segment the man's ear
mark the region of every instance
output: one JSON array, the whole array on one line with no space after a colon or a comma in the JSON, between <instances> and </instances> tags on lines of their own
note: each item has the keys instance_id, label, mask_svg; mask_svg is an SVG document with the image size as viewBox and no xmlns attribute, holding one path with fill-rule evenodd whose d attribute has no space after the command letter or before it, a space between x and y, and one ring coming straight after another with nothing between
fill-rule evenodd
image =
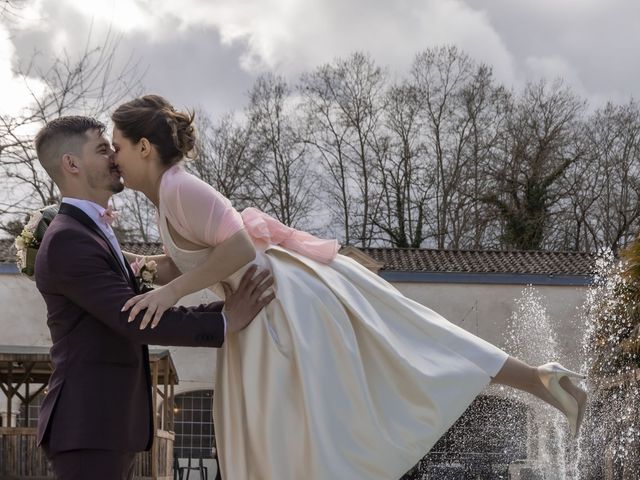
<instances>
[{"instance_id":1,"label":"man's ear","mask_svg":"<svg viewBox=\"0 0 640 480\"><path fill-rule=\"evenodd\" d=\"M79 161L78 157L72 154L63 154L62 159L61 165L64 172L75 174L79 173L80 170L79 165Z\"/></svg>"}]
</instances>

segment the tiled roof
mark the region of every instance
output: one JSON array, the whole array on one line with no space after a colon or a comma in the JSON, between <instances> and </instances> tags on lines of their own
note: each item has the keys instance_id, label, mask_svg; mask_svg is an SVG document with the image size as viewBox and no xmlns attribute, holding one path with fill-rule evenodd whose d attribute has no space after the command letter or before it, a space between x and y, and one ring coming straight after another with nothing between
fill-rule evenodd
<instances>
[{"instance_id":1,"label":"tiled roof","mask_svg":"<svg viewBox=\"0 0 640 480\"><path fill-rule=\"evenodd\" d=\"M362 248L361 251L383 265L380 271L414 272L481 273L531 274L548 275L591 275L594 271L596 255L590 253L542 251L501 251L493 250L483 251L461 250L415 249L383 248ZM126 242L122 248L133 253L148 255L163 253L160 243L140 242ZM15 253L11 239L0 239L0 263L14 263Z\"/></svg>"},{"instance_id":2,"label":"tiled roof","mask_svg":"<svg viewBox=\"0 0 640 480\"><path fill-rule=\"evenodd\" d=\"M140 255L157 255L163 253L162 244L155 242L126 242L122 244L122 249L126 251Z\"/></svg>"},{"instance_id":3,"label":"tiled roof","mask_svg":"<svg viewBox=\"0 0 640 480\"><path fill-rule=\"evenodd\" d=\"M590 275L594 272L596 255L590 253L553 251L510 251L488 250L448 250L426 249L372 248L363 248L362 251L383 265L380 271L425 272L472 273L499 273L522 274L559 275Z\"/></svg>"},{"instance_id":4,"label":"tiled roof","mask_svg":"<svg viewBox=\"0 0 640 480\"><path fill-rule=\"evenodd\" d=\"M162 247L161 243L151 242L125 242L122 246L123 249L130 252L142 255L154 255L163 253ZM0 263L11 263L15 262L15 249L13 245L13 240L9 239L0 239Z\"/></svg>"}]
</instances>

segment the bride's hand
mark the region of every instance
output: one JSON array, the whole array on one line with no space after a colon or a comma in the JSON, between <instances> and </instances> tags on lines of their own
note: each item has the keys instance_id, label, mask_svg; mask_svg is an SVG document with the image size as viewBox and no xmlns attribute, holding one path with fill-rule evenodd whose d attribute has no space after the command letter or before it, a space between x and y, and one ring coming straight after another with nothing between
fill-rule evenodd
<instances>
[{"instance_id":1,"label":"bride's hand","mask_svg":"<svg viewBox=\"0 0 640 480\"><path fill-rule=\"evenodd\" d=\"M159 322L164 312L176 304L179 299L172 286L166 285L155 289L152 291L133 297L126 302L121 311L125 311L131 308L128 320L130 323L135 319L140 311L147 309L140 325L141 330L145 328L151 321L151 328L155 328Z\"/></svg>"}]
</instances>

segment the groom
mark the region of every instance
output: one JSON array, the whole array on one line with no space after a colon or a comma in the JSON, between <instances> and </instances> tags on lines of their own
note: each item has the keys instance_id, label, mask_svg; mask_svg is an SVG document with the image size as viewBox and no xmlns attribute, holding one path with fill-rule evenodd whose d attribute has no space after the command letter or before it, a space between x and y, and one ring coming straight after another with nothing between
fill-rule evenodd
<instances>
[{"instance_id":1,"label":"groom","mask_svg":"<svg viewBox=\"0 0 640 480\"><path fill-rule=\"evenodd\" d=\"M113 162L113 152L104 134L104 125L91 118L72 116L53 120L39 132L35 141L38 158L63 195L59 212L47 230L36 258L36 284L47 305L49 327L53 344L49 354L54 368L40 412L38 426L38 442L44 449L58 478L64 480L101 480L132 479L135 453L150 449L154 434L154 413L152 409L148 349L146 344L221 347L226 333L236 332L247 326L259 311L272 300L273 296L261 297L273 282L266 271L256 275L253 268L246 273L237 291L228 296L225 304L215 303L188 308L180 307L168 309L155 329L139 329L144 311L132 323L127 322L129 312L120 312L126 301L139 292L131 269L124 258L109 222L108 201L113 194L124 190L120 175Z\"/></svg>"}]
</instances>

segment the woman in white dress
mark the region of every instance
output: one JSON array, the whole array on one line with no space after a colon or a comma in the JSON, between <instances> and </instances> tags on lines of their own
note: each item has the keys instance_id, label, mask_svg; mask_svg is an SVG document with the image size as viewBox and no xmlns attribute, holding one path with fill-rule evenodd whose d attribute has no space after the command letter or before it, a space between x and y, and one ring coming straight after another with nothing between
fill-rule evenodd
<instances>
[{"instance_id":1,"label":"woman in white dress","mask_svg":"<svg viewBox=\"0 0 640 480\"><path fill-rule=\"evenodd\" d=\"M133 318L140 309L148 309L141 327L158 322L161 314L185 295L209 287L223 298L228 287L235 288L246 269L255 264L273 274L276 297L243 332L228 335L218 352L214 402L216 438L223 477L232 480L255 479L281 480L370 479L397 479L418 462L490 382L522 389L561 410L568 418L571 431L576 435L583 413L587 395L569 379L581 376L553 363L536 368L523 363L485 341L456 326L428 308L405 297L390 284L351 259L337 254L339 245L290 228L254 208L238 213L224 196L182 168L182 160L194 148L193 116L176 110L160 96L145 96L122 105L113 113L115 161L127 186L143 192L158 209L158 225L167 256L159 258L164 285L127 302Z\"/></svg>"}]
</instances>

